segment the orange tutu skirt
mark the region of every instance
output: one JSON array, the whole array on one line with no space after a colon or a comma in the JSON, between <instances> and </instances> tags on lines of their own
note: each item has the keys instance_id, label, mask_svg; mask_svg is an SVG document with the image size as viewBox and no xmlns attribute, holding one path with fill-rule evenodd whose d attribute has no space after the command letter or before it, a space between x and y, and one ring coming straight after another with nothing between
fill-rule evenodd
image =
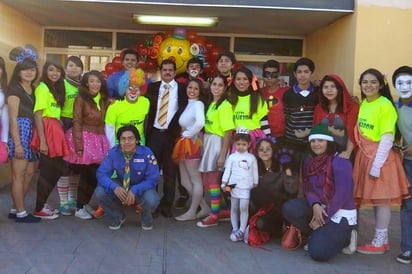
<instances>
[{"instance_id":1,"label":"orange tutu skirt","mask_svg":"<svg viewBox=\"0 0 412 274\"><path fill-rule=\"evenodd\" d=\"M355 202L358 207L362 205L371 206L378 206L384 204L379 204L379 200L390 200L391 205L401 205L402 200L409 197L408 189L409 185L401 160L401 155L393 150L391 150L387 159L381 169L379 178L375 180L371 179L369 175L379 144L378 142L374 142L363 137L357 128L355 131L355 138L358 144L359 148L356 155L353 169L354 187L354 194Z\"/></svg>"},{"instance_id":2,"label":"orange tutu skirt","mask_svg":"<svg viewBox=\"0 0 412 274\"><path fill-rule=\"evenodd\" d=\"M172 154L172 160L176 163L178 163L186 159L197 159L201 157L201 142L200 138L195 138L197 139L193 140L190 138L185 138L181 137L176 143Z\"/></svg>"},{"instance_id":3,"label":"orange tutu skirt","mask_svg":"<svg viewBox=\"0 0 412 274\"><path fill-rule=\"evenodd\" d=\"M68 146L66 140L62 126L59 120L54 118L46 117L42 117L44 132L48 149L48 154L47 156L51 158L68 156L70 155L70 151ZM37 129L35 127L33 131L33 137L30 146L34 152L40 152L40 140Z\"/></svg>"}]
</instances>

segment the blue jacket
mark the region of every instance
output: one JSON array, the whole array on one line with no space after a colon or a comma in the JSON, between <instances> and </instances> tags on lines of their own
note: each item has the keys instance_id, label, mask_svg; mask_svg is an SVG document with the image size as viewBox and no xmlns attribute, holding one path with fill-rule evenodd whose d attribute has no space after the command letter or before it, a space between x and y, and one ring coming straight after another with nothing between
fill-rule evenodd
<instances>
[{"instance_id":1,"label":"blue jacket","mask_svg":"<svg viewBox=\"0 0 412 274\"><path fill-rule=\"evenodd\" d=\"M156 187L159 182L160 178L159 168L155 157L152 151L147 146L137 146L135 153L130 161L130 190L137 196L142 196L145 191ZM125 160L119 145L117 145L110 150L98 169L97 172L97 176L98 184L105 189L106 193L113 193L115 188L122 185L125 167ZM117 179L112 179L112 176L115 171L118 177Z\"/></svg>"}]
</instances>

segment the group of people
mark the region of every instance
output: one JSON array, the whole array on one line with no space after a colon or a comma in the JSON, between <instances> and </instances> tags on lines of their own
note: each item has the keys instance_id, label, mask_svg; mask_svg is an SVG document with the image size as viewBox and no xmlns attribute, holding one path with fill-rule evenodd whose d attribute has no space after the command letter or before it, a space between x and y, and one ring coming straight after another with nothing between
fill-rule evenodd
<instances>
[{"instance_id":1,"label":"group of people","mask_svg":"<svg viewBox=\"0 0 412 274\"><path fill-rule=\"evenodd\" d=\"M308 58L300 58L294 65L295 84L288 86L280 80L280 64L273 59L263 63L263 87L247 67L234 68L237 60L232 52L221 52L217 58L218 74L208 79L202 78L203 63L195 58L188 61L186 75L176 76L176 64L170 60L163 60L159 67L161 81L151 82L142 70L137 68L138 53L130 48L121 53L124 70L111 75L106 81L98 70L83 74L83 65L79 57L69 56L64 67L51 60L44 64L39 86L34 87L38 74L36 50L32 48L21 48L9 56L18 63L8 84L4 60L0 59L0 80L1 137L11 163L13 206L8 216L18 222L37 222L41 219L56 219L59 213L86 219L107 215L112 230L120 229L125 220L124 206L132 206L141 217L142 230L152 230L155 216L173 217L172 207L188 209L174 218L178 221L198 220L195 225L203 228L217 225L229 217L233 228L229 238L233 241L244 241L255 247L266 243L272 235L282 235L284 226L295 225L307 240L306 248L313 259L325 262L341 251L345 253L383 254L389 249L388 230L392 205L401 205L402 241L398 262L410 263L412 256L411 189L407 179L412 180L412 125L410 121L412 94L412 67L404 66L395 71L392 79L400 98L398 102L393 102L385 76L376 69L369 69L361 74L359 83L363 100L359 103L352 96L341 78L334 74L326 75L317 86L312 80L316 65ZM375 213L375 237L368 243L357 246L357 209L364 205L373 206ZM24 199L37 167L39 171L35 211L31 214L25 210ZM56 184L60 200L59 209L53 209L45 203ZM298 187L288 187L287 181L301 182L302 197L298 197ZM95 211L89 204L94 193L100 207ZM159 191L160 169L163 177L163 190ZM205 190L209 192L210 204L205 200Z\"/></svg>"}]
</instances>

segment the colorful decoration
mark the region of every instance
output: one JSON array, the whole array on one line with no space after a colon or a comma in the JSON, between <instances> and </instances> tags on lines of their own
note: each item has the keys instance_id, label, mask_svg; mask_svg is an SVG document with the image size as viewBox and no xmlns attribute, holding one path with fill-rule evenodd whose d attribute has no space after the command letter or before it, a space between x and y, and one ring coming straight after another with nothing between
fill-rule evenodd
<instances>
[{"instance_id":1,"label":"colorful decoration","mask_svg":"<svg viewBox=\"0 0 412 274\"><path fill-rule=\"evenodd\" d=\"M138 67L148 73L156 73L158 66L164 59L172 59L176 64L177 69L176 74L185 73L187 63L193 56L203 61L204 67L204 74L209 77L213 76L217 73L216 64L216 60L222 49L215 45L213 41L208 40L204 37L198 36L196 32L180 28L176 28L174 31L170 30L166 32L160 32L155 34L152 39L147 39L143 41L139 41L136 45L131 45L130 48L134 49L139 53ZM121 56L115 56L111 62L106 64L105 69L102 73L106 78L113 73L123 69Z\"/></svg>"}]
</instances>

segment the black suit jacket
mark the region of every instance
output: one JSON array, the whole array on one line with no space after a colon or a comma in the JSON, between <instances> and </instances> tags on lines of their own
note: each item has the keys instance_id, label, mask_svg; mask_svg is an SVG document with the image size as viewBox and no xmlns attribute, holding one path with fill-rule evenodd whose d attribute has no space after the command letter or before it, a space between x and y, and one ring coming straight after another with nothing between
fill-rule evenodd
<instances>
[{"instance_id":1,"label":"black suit jacket","mask_svg":"<svg viewBox=\"0 0 412 274\"><path fill-rule=\"evenodd\" d=\"M181 131L178 121L181 114L184 110L188 102L188 98L186 92L186 85L180 84L182 83L178 83L178 109L171 121L167 130L167 132L173 140L179 136ZM145 96L149 99L150 105L147 123L147 127L146 134L147 138L150 138L151 133L152 135L154 121L156 116L158 99L159 95L159 92L161 81L160 81L149 84L147 92Z\"/></svg>"}]
</instances>

